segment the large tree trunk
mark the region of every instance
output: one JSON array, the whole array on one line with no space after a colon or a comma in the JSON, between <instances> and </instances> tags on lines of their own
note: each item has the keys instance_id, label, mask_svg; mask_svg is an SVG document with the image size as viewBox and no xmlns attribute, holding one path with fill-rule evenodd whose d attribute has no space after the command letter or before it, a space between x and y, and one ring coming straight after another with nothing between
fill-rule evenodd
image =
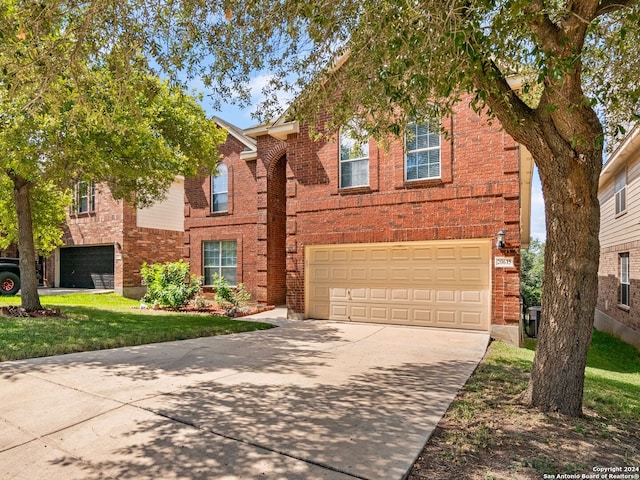
<instances>
[{"instance_id":1,"label":"large tree trunk","mask_svg":"<svg viewBox=\"0 0 640 480\"><path fill-rule=\"evenodd\" d=\"M36 255L34 241L31 211L30 192L30 183L25 179L17 175L11 175L14 187L14 195L17 213L18 233L18 246L20 253L21 299L21 305L28 311L33 311L42 309L38 292L38 282L35 259Z\"/></svg>"},{"instance_id":2,"label":"large tree trunk","mask_svg":"<svg viewBox=\"0 0 640 480\"><path fill-rule=\"evenodd\" d=\"M591 341L598 283L600 207L597 196L598 182L602 157L601 150L594 146L588 154L575 152L565 148L553 155L555 161L543 162L540 169L546 212L547 241L545 251L545 269L542 297L542 319L533 367L528 388L523 397L526 402L545 411L554 411L573 416L580 416L582 412L584 373L588 349Z\"/></svg>"}]
</instances>

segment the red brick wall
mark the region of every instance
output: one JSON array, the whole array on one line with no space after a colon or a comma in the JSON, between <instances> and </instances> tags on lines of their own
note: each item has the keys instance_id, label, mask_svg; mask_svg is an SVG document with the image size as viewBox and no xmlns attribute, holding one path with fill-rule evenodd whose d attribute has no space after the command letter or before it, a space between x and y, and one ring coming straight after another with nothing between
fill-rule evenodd
<instances>
[{"instance_id":1,"label":"red brick wall","mask_svg":"<svg viewBox=\"0 0 640 480\"><path fill-rule=\"evenodd\" d=\"M395 142L387 150L370 141L370 187L340 190L338 186L338 143L330 140L314 142L309 139L307 127L301 126L300 134L288 137L287 161L293 175L288 184L287 230L288 306L295 312L304 312L304 246L322 244L387 242L488 238L495 242L496 231L505 230L509 251L494 250L494 255L515 257L516 269L493 269L492 323L497 324L517 323L520 315L519 288L519 186L518 164L519 151L516 143L495 124L489 126L486 120L467 108L461 107L444 124L450 132L450 138L443 137L441 149L442 179L405 183L403 141Z\"/></svg>"},{"instance_id":2,"label":"red brick wall","mask_svg":"<svg viewBox=\"0 0 640 480\"><path fill-rule=\"evenodd\" d=\"M630 328L640 337L640 290L640 245L640 241L635 241L601 249L599 271L599 281L597 309L621 324ZM619 296L620 274L619 253L629 253L630 279L631 283L630 290L630 308L619 306Z\"/></svg>"},{"instance_id":3,"label":"red brick wall","mask_svg":"<svg viewBox=\"0 0 640 480\"><path fill-rule=\"evenodd\" d=\"M338 143L331 139L314 142L309 137L307 128L303 125L299 134L290 136L286 143L266 135L258 137L258 160L247 162L238 159L242 144L230 136L222 150L232 178L230 196L234 202L231 214L210 214L210 179L206 176L185 182L186 204L185 256L191 263L193 271L202 272L202 241L235 239L238 243L238 275L259 302L267 302L281 295L282 282L276 277L281 268L278 256L284 255L279 245L286 228L286 303L293 312L304 313L304 246L337 243L360 243L487 238L494 242L498 230L506 231L507 250L494 250L494 256L515 256L515 269L492 269L492 323L497 324L517 324L520 314L519 289L519 150L517 144L494 123L491 127L485 119L467 108L461 107L444 123L451 135L441 140L442 179L405 183L403 140L384 148L370 142L370 187L339 190ZM277 221L284 213L283 196L286 202L286 227ZM286 165L277 161L286 153Z\"/></svg>"},{"instance_id":4,"label":"red brick wall","mask_svg":"<svg viewBox=\"0 0 640 480\"><path fill-rule=\"evenodd\" d=\"M225 143L221 148L222 162L228 167L229 181L229 211L225 213L211 213L211 176L207 175L185 180L185 230L183 252L183 258L190 263L192 273L203 276L203 250L202 245L204 241L233 240L237 241L238 269L238 281L243 283L254 299L258 298L257 261L257 211L258 207L257 190L257 160L243 161L240 157L240 153L246 146L229 134Z\"/></svg>"},{"instance_id":5,"label":"red brick wall","mask_svg":"<svg viewBox=\"0 0 640 480\"><path fill-rule=\"evenodd\" d=\"M64 246L87 246L113 244L115 251L114 280L115 290L127 296L140 297L145 290L141 285L140 268L143 262L152 263L180 260L182 254L183 232L156 229L140 228L136 227L136 211L134 207L122 201L114 200L107 185L97 185L96 190L95 210L89 213L67 216L67 224L64 228ZM47 263L47 271L53 273L54 263L50 259ZM48 284L53 283L53 275L48 273Z\"/></svg>"},{"instance_id":6,"label":"red brick wall","mask_svg":"<svg viewBox=\"0 0 640 480\"><path fill-rule=\"evenodd\" d=\"M287 221L286 214L286 156L282 157L271 164L268 173L267 214L267 304L282 305L286 303L286 225Z\"/></svg>"}]
</instances>

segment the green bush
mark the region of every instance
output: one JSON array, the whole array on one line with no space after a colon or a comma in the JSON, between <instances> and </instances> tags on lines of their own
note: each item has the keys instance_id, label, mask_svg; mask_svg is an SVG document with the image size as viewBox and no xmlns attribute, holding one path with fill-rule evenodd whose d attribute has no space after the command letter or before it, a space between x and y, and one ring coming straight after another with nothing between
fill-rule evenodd
<instances>
[{"instance_id":1,"label":"green bush","mask_svg":"<svg viewBox=\"0 0 640 480\"><path fill-rule=\"evenodd\" d=\"M145 262L142 266L141 270L141 274L147 286L147 292L141 300L156 307L177 310L187 305L199 291L201 284L200 280L195 276L189 274L189 264L181 260L177 262L158 263L149 265Z\"/></svg>"},{"instance_id":2,"label":"green bush","mask_svg":"<svg viewBox=\"0 0 640 480\"><path fill-rule=\"evenodd\" d=\"M545 243L535 239L531 239L529 250L522 250L521 255L521 294L523 298L525 308L541 304L542 285L544 273L544 263Z\"/></svg>"},{"instance_id":3,"label":"green bush","mask_svg":"<svg viewBox=\"0 0 640 480\"><path fill-rule=\"evenodd\" d=\"M244 285L241 283L235 288L230 287L228 283L223 276L219 276L218 274L214 274L213 281L213 286L215 290L215 299L218 304L226 310L227 315L234 316L240 308L245 307L250 299L250 294L245 289Z\"/></svg>"}]
</instances>

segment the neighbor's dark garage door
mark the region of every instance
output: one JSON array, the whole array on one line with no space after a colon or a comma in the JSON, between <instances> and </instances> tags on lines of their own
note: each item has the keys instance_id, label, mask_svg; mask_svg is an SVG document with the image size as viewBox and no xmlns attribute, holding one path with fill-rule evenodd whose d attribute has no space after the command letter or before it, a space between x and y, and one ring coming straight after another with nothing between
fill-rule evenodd
<instances>
[{"instance_id":1,"label":"neighbor's dark garage door","mask_svg":"<svg viewBox=\"0 0 640 480\"><path fill-rule=\"evenodd\" d=\"M60 251L60 286L70 288L103 288L114 289L114 248L112 244L107 246L81 247L74 247L62 248Z\"/></svg>"}]
</instances>

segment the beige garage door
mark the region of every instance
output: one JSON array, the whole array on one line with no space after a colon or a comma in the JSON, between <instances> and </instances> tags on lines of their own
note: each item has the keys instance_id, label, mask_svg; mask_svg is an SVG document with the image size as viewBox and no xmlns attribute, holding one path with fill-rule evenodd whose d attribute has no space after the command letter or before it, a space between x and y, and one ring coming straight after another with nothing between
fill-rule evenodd
<instances>
[{"instance_id":1,"label":"beige garage door","mask_svg":"<svg viewBox=\"0 0 640 480\"><path fill-rule=\"evenodd\" d=\"M388 243L307 246L305 252L306 315L310 318L484 330L488 330L490 322L490 266L491 240Z\"/></svg>"}]
</instances>

